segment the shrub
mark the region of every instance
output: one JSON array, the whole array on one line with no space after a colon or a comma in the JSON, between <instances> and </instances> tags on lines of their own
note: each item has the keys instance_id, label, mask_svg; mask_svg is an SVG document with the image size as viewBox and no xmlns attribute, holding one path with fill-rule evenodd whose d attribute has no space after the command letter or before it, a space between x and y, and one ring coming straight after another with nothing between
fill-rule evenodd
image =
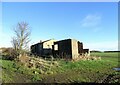
<instances>
[{"instance_id":1,"label":"shrub","mask_svg":"<svg viewBox=\"0 0 120 85\"><path fill-rule=\"evenodd\" d=\"M3 55L2 59L11 60L13 60L18 57L16 56L18 55L16 51L12 48L5 48L2 52L2 57Z\"/></svg>"}]
</instances>

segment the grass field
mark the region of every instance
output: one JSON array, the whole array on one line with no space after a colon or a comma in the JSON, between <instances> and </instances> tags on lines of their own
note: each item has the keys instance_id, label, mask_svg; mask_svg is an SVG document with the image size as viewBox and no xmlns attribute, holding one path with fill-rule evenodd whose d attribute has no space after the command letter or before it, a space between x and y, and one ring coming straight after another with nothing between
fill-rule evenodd
<instances>
[{"instance_id":1,"label":"grass field","mask_svg":"<svg viewBox=\"0 0 120 85\"><path fill-rule=\"evenodd\" d=\"M78 61L74 62L72 61L58 60L56 61L60 64L59 65L58 67L52 67L47 73L43 73L45 72L39 74L40 71L36 69L30 69L23 66L18 63L13 61L5 60L0 60L0 62L2 61L2 69L3 67L2 74L2 79L4 83L8 83L15 82L13 83L24 82L30 82L51 83L76 83L86 82L106 83L114 83L118 82L120 83L118 80L120 77L120 72L113 70L114 67L118 67L118 53L91 53L92 56L100 56L101 58L101 60L94 60ZM38 73L33 73L36 71Z\"/></svg>"},{"instance_id":2,"label":"grass field","mask_svg":"<svg viewBox=\"0 0 120 85\"><path fill-rule=\"evenodd\" d=\"M109 57L113 58L118 57L118 54L120 54L119 52L112 52L108 53L110 52L106 53L102 52L101 53L95 52L97 53L91 53L92 56L99 56L105 58L103 57L107 57L111 58Z\"/></svg>"}]
</instances>

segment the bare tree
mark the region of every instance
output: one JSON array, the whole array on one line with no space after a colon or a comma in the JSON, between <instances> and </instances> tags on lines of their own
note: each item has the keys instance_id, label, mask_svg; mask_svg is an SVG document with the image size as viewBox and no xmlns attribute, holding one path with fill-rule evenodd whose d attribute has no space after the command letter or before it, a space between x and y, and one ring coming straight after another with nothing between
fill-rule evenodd
<instances>
[{"instance_id":1,"label":"bare tree","mask_svg":"<svg viewBox=\"0 0 120 85\"><path fill-rule=\"evenodd\" d=\"M13 47L17 52L18 50L19 45L17 40L14 36L12 39L12 43Z\"/></svg>"},{"instance_id":2,"label":"bare tree","mask_svg":"<svg viewBox=\"0 0 120 85\"><path fill-rule=\"evenodd\" d=\"M24 22L19 22L15 28L14 29L15 35L12 39L12 43L13 47L17 52L19 54L23 54L23 53L27 48L28 44L30 41L30 31L28 23Z\"/></svg>"}]
</instances>

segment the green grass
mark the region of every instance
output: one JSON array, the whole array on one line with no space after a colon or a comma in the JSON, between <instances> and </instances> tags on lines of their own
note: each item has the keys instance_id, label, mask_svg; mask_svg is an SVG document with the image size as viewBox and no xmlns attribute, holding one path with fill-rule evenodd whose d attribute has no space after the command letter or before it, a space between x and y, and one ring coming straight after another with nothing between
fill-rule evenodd
<instances>
[{"instance_id":1,"label":"green grass","mask_svg":"<svg viewBox=\"0 0 120 85\"><path fill-rule=\"evenodd\" d=\"M14 61L4 60L0 60L1 63L2 61L2 69L3 67L2 72L2 80L4 83L8 83L13 82L13 83L18 82L23 82L21 81L28 82L32 82L36 80L40 80L41 79L39 75L34 74L33 71L37 70L35 69L31 69L24 66L19 63L18 63ZM16 78L17 77L19 78ZM21 78L22 77L24 78Z\"/></svg>"},{"instance_id":2,"label":"green grass","mask_svg":"<svg viewBox=\"0 0 120 85\"><path fill-rule=\"evenodd\" d=\"M119 52L112 52L108 53L110 52L106 53L102 52L103 53L94 52L96 53L92 53L89 55L94 56L106 57L113 58L117 58L118 56L118 54L120 54Z\"/></svg>"},{"instance_id":3,"label":"green grass","mask_svg":"<svg viewBox=\"0 0 120 85\"><path fill-rule=\"evenodd\" d=\"M112 52L108 53L110 52L106 53L102 52L103 53L91 53L91 56L98 56L99 58L99 55L102 59L103 60L111 62L112 64L116 63L115 64L117 63L117 66L119 62L120 63L120 61L118 61L118 59L120 52Z\"/></svg>"},{"instance_id":4,"label":"green grass","mask_svg":"<svg viewBox=\"0 0 120 85\"><path fill-rule=\"evenodd\" d=\"M65 82L69 82L67 81L70 80L70 82L97 82L101 80L103 80L101 79L105 76L112 75L116 73L117 72L113 70L114 67L118 67L118 53L93 53L90 55L94 56L98 56L102 58L101 60L94 60L78 61L74 62L61 60L57 61L60 63L60 67L56 69L57 68L53 69L54 73L55 73L57 74L52 77L62 76L62 79L58 79Z\"/></svg>"},{"instance_id":5,"label":"green grass","mask_svg":"<svg viewBox=\"0 0 120 85\"><path fill-rule=\"evenodd\" d=\"M63 60L64 64L62 64L62 67L56 70L61 71L62 69L63 74L67 72L70 73L68 77L67 78L71 77L70 78L70 79L75 81L77 80L79 82L94 82L98 79L97 78L101 77L101 79L104 75L108 75L113 73L116 72L111 69L117 66L117 63L103 60L97 60L99 61L92 60L94 61L84 61L72 62L68 62L66 64Z\"/></svg>"},{"instance_id":6,"label":"green grass","mask_svg":"<svg viewBox=\"0 0 120 85\"><path fill-rule=\"evenodd\" d=\"M118 66L118 53L93 53L90 55L95 56L101 57L101 60L89 60L83 61L85 60L81 61L75 61L75 62L60 60L58 61L60 64L62 68L62 69L66 70L65 69L69 70L70 69L80 69L84 68L95 69L100 69L106 67L106 68L110 68Z\"/></svg>"},{"instance_id":7,"label":"green grass","mask_svg":"<svg viewBox=\"0 0 120 85\"><path fill-rule=\"evenodd\" d=\"M42 80L44 82L58 82L62 83L75 82L98 82L104 78L105 77L111 75L119 75L120 73L113 70L114 67L118 67L118 53L91 53L92 56L100 56L101 58L101 60L97 60L75 61L74 62L72 61L58 60L56 61L60 64L59 65L58 67L51 67L49 70L48 68L45 74L45 72L41 72L41 70L37 69L32 69L25 67L19 63L17 62L6 60L0 60L0 62L2 61L3 74L2 76L3 82L7 83L8 82L16 82L20 81L27 82L33 82L38 80ZM113 82L118 82L118 80L114 80ZM36 74L32 72L35 71L36 71ZM17 80L17 77L21 77L19 78Z\"/></svg>"}]
</instances>

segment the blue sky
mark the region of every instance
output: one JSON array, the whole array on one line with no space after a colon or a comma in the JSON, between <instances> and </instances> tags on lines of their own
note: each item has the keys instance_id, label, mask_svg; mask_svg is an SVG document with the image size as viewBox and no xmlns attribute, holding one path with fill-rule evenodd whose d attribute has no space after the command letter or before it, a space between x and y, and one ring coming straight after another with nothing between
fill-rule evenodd
<instances>
[{"instance_id":1,"label":"blue sky","mask_svg":"<svg viewBox=\"0 0 120 85\"><path fill-rule=\"evenodd\" d=\"M77 3L69 2L52 2L48 3L40 2L27 2L19 3L21 2L12 3L6 2L8 3L3 2L5 3L2 3L2 29L0 29L1 33L0 32L1 38L0 47L10 47L11 45L11 37L15 35L14 34L12 28L15 27L18 22L24 21L28 22L31 29L31 41L29 45L39 42L40 40L44 40L53 38L57 40L59 40L69 38L73 38L83 42L84 46L84 48L90 48L90 50L117 50L118 48L118 3L116 2L102 2L104 3L98 2L84 2L86 3L80 2L75 2Z\"/></svg>"}]
</instances>

